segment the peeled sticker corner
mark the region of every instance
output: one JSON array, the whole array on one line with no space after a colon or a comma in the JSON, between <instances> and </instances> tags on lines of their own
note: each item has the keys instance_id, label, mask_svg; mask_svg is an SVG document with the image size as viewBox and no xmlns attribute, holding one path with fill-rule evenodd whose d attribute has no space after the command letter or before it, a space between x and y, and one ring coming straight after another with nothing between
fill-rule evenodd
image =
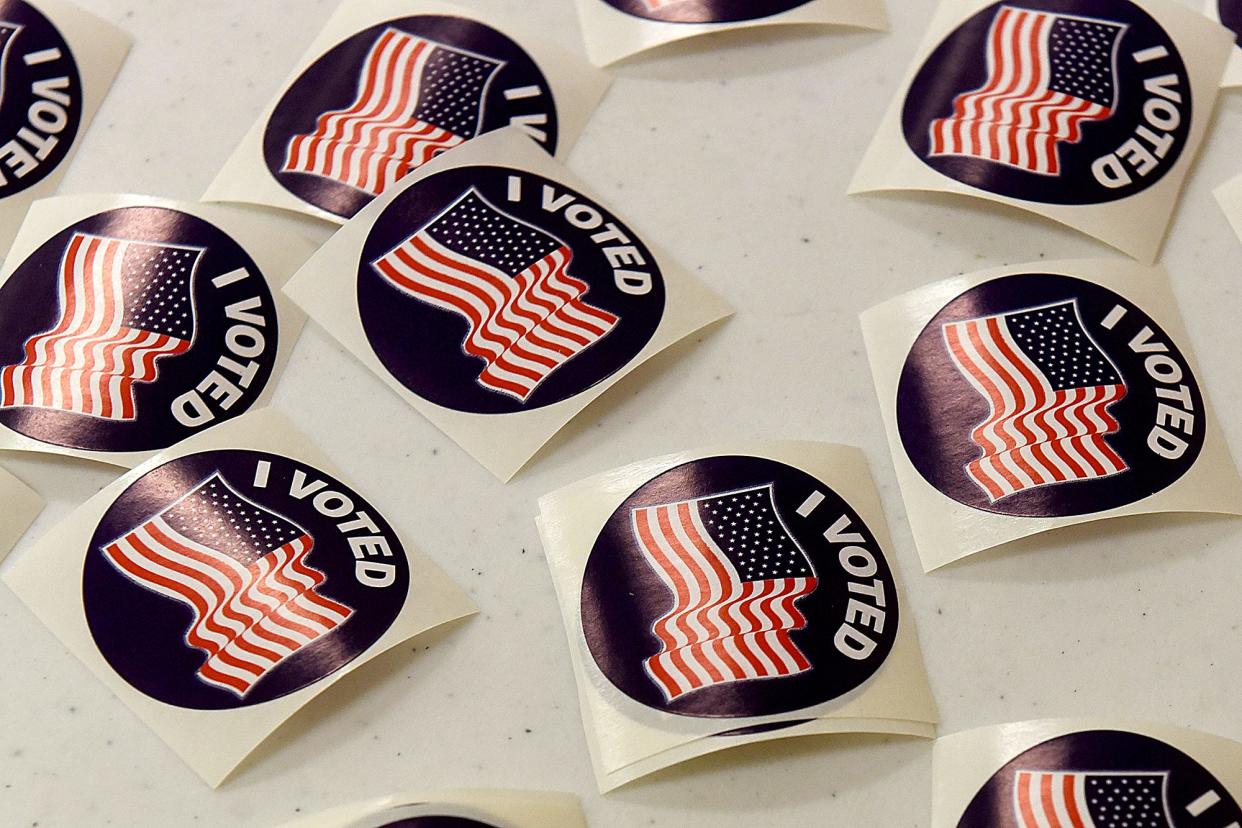
<instances>
[{"instance_id":1,"label":"peeled sticker corner","mask_svg":"<svg viewBox=\"0 0 1242 828\"><path fill-rule=\"evenodd\" d=\"M423 793L402 793L343 805L287 823L282 828L587 828L578 798L569 794L510 790L455 790Z\"/></svg>"},{"instance_id":2,"label":"peeled sticker corner","mask_svg":"<svg viewBox=\"0 0 1242 828\"><path fill-rule=\"evenodd\" d=\"M1061 527L1125 515L1182 512L1242 513L1242 483L1202 385L1165 271L1117 260L1083 260L1016 265L957 277L906 294L863 313L862 327L891 451L913 535L925 569L929 571L982 550Z\"/></svg>"},{"instance_id":3,"label":"peeled sticker corner","mask_svg":"<svg viewBox=\"0 0 1242 828\"><path fill-rule=\"evenodd\" d=\"M940 738L934 746L932 828L1047 828L1051 826L1117 826L1121 828L1231 828L1242 823L1242 743L1214 735L1169 725L1109 719L1053 719L1010 723L966 731Z\"/></svg>"},{"instance_id":4,"label":"peeled sticker corner","mask_svg":"<svg viewBox=\"0 0 1242 828\"><path fill-rule=\"evenodd\" d=\"M54 193L80 139L86 131L129 51L131 40L124 32L62 0L0 0L0 258L9 247L27 209L34 200Z\"/></svg>"},{"instance_id":5,"label":"peeled sticker corner","mask_svg":"<svg viewBox=\"0 0 1242 828\"><path fill-rule=\"evenodd\" d=\"M14 562L3 579L54 635L213 788L277 727L324 690L381 653L426 630L473 613L473 604L435 565L404 544L391 524L363 495L341 481L329 463L281 415L263 409L194 436L129 473L93 497Z\"/></svg>"},{"instance_id":6,"label":"peeled sticker corner","mask_svg":"<svg viewBox=\"0 0 1242 828\"><path fill-rule=\"evenodd\" d=\"M839 25L881 30L888 28L888 20L881 0L575 0L588 55L593 63L604 66L648 49L700 35L740 28L782 25Z\"/></svg>"},{"instance_id":7,"label":"peeled sticker corner","mask_svg":"<svg viewBox=\"0 0 1242 828\"><path fill-rule=\"evenodd\" d=\"M304 316L279 290L315 248L296 233L292 220L223 206L182 203L140 196L60 196L34 204L0 273L0 449L54 453L132 467L181 440L268 402L304 322Z\"/></svg>"},{"instance_id":8,"label":"peeled sticker corner","mask_svg":"<svg viewBox=\"0 0 1242 828\"><path fill-rule=\"evenodd\" d=\"M925 674L913 620L907 612L888 554L891 544L865 459L858 449L813 442L740 443L639 462L563 488L541 499L538 523L566 627L585 731L599 788L605 792L666 767L740 744L812 734L883 733L932 738L938 717Z\"/></svg>"},{"instance_id":9,"label":"peeled sticker corner","mask_svg":"<svg viewBox=\"0 0 1242 828\"><path fill-rule=\"evenodd\" d=\"M942 0L911 71L889 109L851 184L850 193L883 190L921 190L973 196L1033 212L1096 238L1146 263L1156 259L1186 176L1207 130L1234 37L1218 24L1172 0Z\"/></svg>"},{"instance_id":10,"label":"peeled sticker corner","mask_svg":"<svg viewBox=\"0 0 1242 828\"><path fill-rule=\"evenodd\" d=\"M507 129L485 135L438 158L398 183L335 234L288 284L286 293L399 395L503 481L511 478L559 429L635 367L686 336L733 313L719 297L643 239L584 189L581 183L518 130Z\"/></svg>"},{"instance_id":11,"label":"peeled sticker corner","mask_svg":"<svg viewBox=\"0 0 1242 828\"><path fill-rule=\"evenodd\" d=\"M344 0L276 96L240 144L203 197L209 201L238 201L291 210L341 224L403 177L441 153L485 133L507 126L522 130L549 153L562 158L574 144L609 86L610 79L581 58L540 37L469 7L426 0Z\"/></svg>"},{"instance_id":12,"label":"peeled sticker corner","mask_svg":"<svg viewBox=\"0 0 1242 828\"><path fill-rule=\"evenodd\" d=\"M44 507L44 501L36 492L14 475L0 466L0 504L3 504L3 516L0 520L0 562L4 559L29 528Z\"/></svg>"},{"instance_id":13,"label":"peeled sticker corner","mask_svg":"<svg viewBox=\"0 0 1242 828\"><path fill-rule=\"evenodd\" d=\"M1242 0L1207 0L1207 15L1212 19L1221 23L1232 32L1235 38L1242 39ZM1236 46L1233 51L1226 69L1221 86L1226 87L1237 87L1242 86L1242 46Z\"/></svg>"}]
</instances>

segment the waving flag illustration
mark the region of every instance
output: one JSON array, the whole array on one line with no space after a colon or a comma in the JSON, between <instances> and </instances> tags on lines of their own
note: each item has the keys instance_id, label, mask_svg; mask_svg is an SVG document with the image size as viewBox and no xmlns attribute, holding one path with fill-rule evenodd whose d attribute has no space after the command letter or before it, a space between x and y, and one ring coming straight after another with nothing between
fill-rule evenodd
<instances>
[{"instance_id":1,"label":"waving flag illustration","mask_svg":"<svg viewBox=\"0 0 1242 828\"><path fill-rule=\"evenodd\" d=\"M295 136L289 143L284 172L306 173L328 178L375 195L437 154L475 137L481 128L487 89L503 62L450 47L390 27L381 34L363 63L355 102L346 109L325 112L318 117L313 132Z\"/></svg>"},{"instance_id":2,"label":"waving flag illustration","mask_svg":"<svg viewBox=\"0 0 1242 828\"><path fill-rule=\"evenodd\" d=\"M430 223L372 265L396 287L422 301L465 317L470 326L462 346L465 353L484 360L485 366L477 380L484 388L524 401L557 369L608 334L621 319L582 300L590 286L568 273L573 251L559 239L498 209L472 188Z\"/></svg>"},{"instance_id":3,"label":"waving flag illustration","mask_svg":"<svg viewBox=\"0 0 1242 828\"><path fill-rule=\"evenodd\" d=\"M11 51L12 44L22 27L18 25L0 20L0 106L4 103L7 70L9 55Z\"/></svg>"},{"instance_id":4,"label":"waving flag illustration","mask_svg":"<svg viewBox=\"0 0 1242 828\"><path fill-rule=\"evenodd\" d=\"M981 88L956 96L951 115L931 122L931 155L973 156L1044 175L1060 174L1057 144L1080 142L1084 122L1105 120L1113 115L1117 94L1115 60L1125 25L1106 21L1003 6L994 18L988 38L987 55L988 79Z\"/></svg>"},{"instance_id":5,"label":"waving flag illustration","mask_svg":"<svg viewBox=\"0 0 1242 828\"><path fill-rule=\"evenodd\" d=\"M204 651L208 656L196 673L201 681L244 697L259 680L286 659L340 627L352 614L354 609L318 593L327 576L305 563L313 547L313 538L291 521L252 502L239 494L216 472L166 509L103 548L103 555L124 575L145 588L190 606L194 617L184 637L187 645Z\"/></svg>"},{"instance_id":6,"label":"waving flag illustration","mask_svg":"<svg viewBox=\"0 0 1242 828\"><path fill-rule=\"evenodd\" d=\"M0 368L0 407L33 407L55 409L112 420L134 420L137 416L134 384L153 382L157 376L157 360L188 351L193 335L192 281L204 248L161 245L75 233L61 260L59 278L59 319L50 329L25 340L21 362Z\"/></svg>"},{"instance_id":7,"label":"waving flag illustration","mask_svg":"<svg viewBox=\"0 0 1242 828\"><path fill-rule=\"evenodd\" d=\"M948 351L961 372L990 403L990 414L970 432L972 440L982 449L982 456L967 463L967 474L993 501L1035 487L1105 477L1125 471L1129 467L1104 439L1119 430L1119 424L1106 408L1124 397L1127 389L1117 369L1084 329L1075 299L1061 303L947 324L942 329Z\"/></svg>"},{"instance_id":8,"label":"waving flag illustration","mask_svg":"<svg viewBox=\"0 0 1242 828\"><path fill-rule=\"evenodd\" d=\"M1022 771L1015 773L1014 810L1019 828L1109 828L1125 826L1136 828L1174 828L1174 823L1168 811L1166 792L1168 773L1136 772L1115 773Z\"/></svg>"},{"instance_id":9,"label":"waving flag illustration","mask_svg":"<svg viewBox=\"0 0 1242 828\"><path fill-rule=\"evenodd\" d=\"M771 484L632 511L633 528L644 557L673 593L673 607L653 624L652 631L662 644L661 652L643 662L647 673L669 701L700 689L729 682L790 676L813 668L789 634L808 625L795 602L816 590L817 578L807 557L776 514Z\"/></svg>"}]
</instances>

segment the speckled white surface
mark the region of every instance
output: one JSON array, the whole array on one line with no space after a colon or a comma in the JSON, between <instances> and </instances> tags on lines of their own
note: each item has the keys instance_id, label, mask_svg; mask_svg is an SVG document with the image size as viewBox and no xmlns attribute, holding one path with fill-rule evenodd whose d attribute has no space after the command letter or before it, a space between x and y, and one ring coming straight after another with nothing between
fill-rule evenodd
<instances>
[{"instance_id":1,"label":"speckled white surface","mask_svg":"<svg viewBox=\"0 0 1242 828\"><path fill-rule=\"evenodd\" d=\"M946 732L1016 718L1102 714L1156 718L1242 738L1236 690L1242 674L1239 544L1242 522L1199 518L1139 519L1075 529L923 577L903 517L856 321L857 312L900 291L965 270L1046 257L1113 255L1101 245L1054 226L988 206L917 196L845 197L844 188L912 52L934 0L891 2L892 34L813 30L735 34L673 48L626 65L572 159L572 166L640 230L669 248L741 309L723 328L637 372L573 425L514 483L503 487L311 326L298 347L275 404L320 443L401 531L472 593L484 614L426 646L401 647L335 688L290 723L220 790L212 793L45 631L6 589L0 588L0 822L5 826L267 826L312 809L404 788L499 786L566 789L582 793L592 826L927 826L931 751L925 742L856 737L777 742L721 754L599 798L593 789L555 598L532 522L536 497L566 482L633 459L738 436L814 438L862 445L878 480ZM333 0L79 0L132 32L137 44L62 187L62 192L126 190L196 198L314 33ZM1226 94L1165 251L1208 388L1234 451L1242 454L1240 246L1209 192L1241 169L1242 96ZM6 457L4 462L52 501L22 547L110 479L112 471L83 463ZM530 15L570 47L578 38L570 0L492 0L496 10Z\"/></svg>"}]
</instances>

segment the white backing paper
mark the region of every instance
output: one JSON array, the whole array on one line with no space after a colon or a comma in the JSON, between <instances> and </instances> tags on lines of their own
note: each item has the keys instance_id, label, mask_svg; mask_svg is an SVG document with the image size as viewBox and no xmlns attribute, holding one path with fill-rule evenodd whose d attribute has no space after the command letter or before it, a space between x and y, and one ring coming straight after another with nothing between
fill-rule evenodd
<instances>
[{"instance_id":1,"label":"white backing paper","mask_svg":"<svg viewBox=\"0 0 1242 828\"><path fill-rule=\"evenodd\" d=\"M1238 45L1233 51L1221 82L1222 87L1235 87L1242 86L1242 45ZM1207 0L1206 14L1211 19L1220 22L1219 5L1220 0Z\"/></svg>"},{"instance_id":2,"label":"white backing paper","mask_svg":"<svg viewBox=\"0 0 1242 828\"><path fill-rule=\"evenodd\" d=\"M0 562L4 559L33 522L43 508L44 501L35 491L5 469L0 468L0 535Z\"/></svg>"}]
</instances>

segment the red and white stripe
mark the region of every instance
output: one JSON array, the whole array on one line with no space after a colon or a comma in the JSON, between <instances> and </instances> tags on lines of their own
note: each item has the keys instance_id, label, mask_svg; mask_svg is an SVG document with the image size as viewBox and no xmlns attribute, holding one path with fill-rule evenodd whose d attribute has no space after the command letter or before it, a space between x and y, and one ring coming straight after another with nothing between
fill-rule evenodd
<instances>
[{"instance_id":1,"label":"red and white stripe","mask_svg":"<svg viewBox=\"0 0 1242 828\"><path fill-rule=\"evenodd\" d=\"M968 381L990 402L990 414L971 431L971 438L984 452L965 466L968 476L985 491L992 502L1029 488L1114 475L1129 468L1103 437L1119 431L1119 422L1105 409L1126 396L1125 384L1112 384L1055 391L1044 374L1016 344L1002 315L946 324L942 330L949 353Z\"/></svg>"},{"instance_id":2,"label":"red and white stripe","mask_svg":"<svg viewBox=\"0 0 1242 828\"><path fill-rule=\"evenodd\" d=\"M396 287L431 305L460 314L468 320L470 327L462 346L464 352L487 363L477 381L486 388L525 401L551 373L608 334L619 321L619 317L582 300L590 286L567 272L573 253L564 245L514 276L442 246L426 232L421 231L373 263L377 270Z\"/></svg>"},{"instance_id":3,"label":"red and white stripe","mask_svg":"<svg viewBox=\"0 0 1242 828\"><path fill-rule=\"evenodd\" d=\"M1005 6L999 10L991 25L987 49L988 81L980 89L958 95L953 102L953 115L933 121L930 127L931 155L956 155L976 157L1046 175L1059 175L1058 142L1075 143L1082 139L1082 122L1110 118L1113 109L1050 89L1052 66L1048 39L1057 15Z\"/></svg>"},{"instance_id":4,"label":"red and white stripe","mask_svg":"<svg viewBox=\"0 0 1242 828\"><path fill-rule=\"evenodd\" d=\"M306 533L246 566L229 556L188 538L157 516L104 548L104 556L125 575L146 588L190 606L195 616L185 636L186 643L209 654L197 673L200 680L244 697L256 682L291 655L336 629L352 615L353 609L316 592L327 578L304 562L314 543Z\"/></svg>"},{"instance_id":5,"label":"red and white stripe","mask_svg":"<svg viewBox=\"0 0 1242 828\"><path fill-rule=\"evenodd\" d=\"M464 142L468 138L420 120L415 114L419 103L424 72L434 51L445 47L390 27L384 31L371 49L363 65L356 101L348 108L320 114L313 132L292 137L282 171L310 174L332 179L375 195L440 152Z\"/></svg>"},{"instance_id":6,"label":"red and white stripe","mask_svg":"<svg viewBox=\"0 0 1242 828\"><path fill-rule=\"evenodd\" d=\"M1086 774L1057 772L1020 771L1015 775L1014 796L1014 809L1019 828L1097 828L1088 809L1086 791Z\"/></svg>"},{"instance_id":7,"label":"red and white stripe","mask_svg":"<svg viewBox=\"0 0 1242 828\"><path fill-rule=\"evenodd\" d=\"M22 362L0 368L0 407L33 407L57 409L112 420L132 420L137 417L134 384L155 381L158 359L187 351L191 343L180 338L125 326L123 282L125 255L133 242L75 233L62 260L59 291L61 317L52 329L29 338L25 343Z\"/></svg>"},{"instance_id":8,"label":"red and white stripe","mask_svg":"<svg viewBox=\"0 0 1242 828\"><path fill-rule=\"evenodd\" d=\"M788 676L810 670L811 664L790 637L790 632L804 628L807 623L795 602L816 589L816 577L788 578L743 582L731 562L707 532L694 500L636 509L632 515L633 528L644 556L674 594L674 606L653 624L652 631L664 648L643 663L647 673L669 702L701 688L737 681Z\"/></svg>"}]
</instances>

